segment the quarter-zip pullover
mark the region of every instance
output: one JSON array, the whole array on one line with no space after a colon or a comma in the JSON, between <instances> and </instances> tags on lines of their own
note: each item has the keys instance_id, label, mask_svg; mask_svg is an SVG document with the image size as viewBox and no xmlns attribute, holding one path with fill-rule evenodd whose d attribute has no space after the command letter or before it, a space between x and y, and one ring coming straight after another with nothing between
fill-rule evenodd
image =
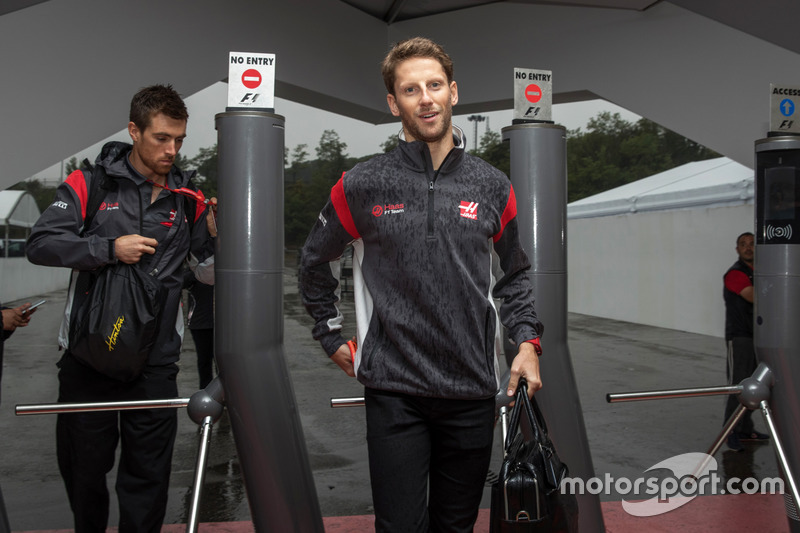
<instances>
[{"instance_id":1,"label":"quarter-zip pullover","mask_svg":"<svg viewBox=\"0 0 800 533\"><path fill-rule=\"evenodd\" d=\"M299 284L304 303L316 322L312 333L330 356L345 342L341 335L342 316L338 309L338 259L349 244L354 245L354 283L358 345L356 368L358 380L370 388L429 397L472 399L494 396L498 387L497 356L500 346L500 327L493 297L501 300L500 317L516 344L540 336L543 327L535 315L532 290L526 271L531 267L519 240L516 216L516 203L510 180L493 166L464 152L461 131L454 127L454 147L437 170L433 169L427 143L401 141L397 149L357 165L337 182L303 248ZM501 275L496 283L492 275L492 251L498 255Z\"/></svg>"}]
</instances>

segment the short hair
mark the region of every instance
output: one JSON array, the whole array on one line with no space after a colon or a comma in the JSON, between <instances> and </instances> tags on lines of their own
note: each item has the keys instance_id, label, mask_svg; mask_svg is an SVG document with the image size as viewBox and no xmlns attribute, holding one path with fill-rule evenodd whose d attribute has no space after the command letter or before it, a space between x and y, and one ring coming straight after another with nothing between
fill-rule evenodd
<instances>
[{"instance_id":1,"label":"short hair","mask_svg":"<svg viewBox=\"0 0 800 533\"><path fill-rule=\"evenodd\" d=\"M754 237L754 234L751 232L744 232L737 237L736 242L737 246L739 246L739 242L742 237L749 236Z\"/></svg>"},{"instance_id":2,"label":"short hair","mask_svg":"<svg viewBox=\"0 0 800 533\"><path fill-rule=\"evenodd\" d=\"M396 79L395 71L398 65L406 60L419 57L435 59L440 63L447 77L448 84L452 82L454 69L453 62L442 46L429 39L422 37L415 37L396 43L392 48L382 62L382 75L388 93L394 95L394 86Z\"/></svg>"},{"instance_id":3,"label":"short hair","mask_svg":"<svg viewBox=\"0 0 800 533\"><path fill-rule=\"evenodd\" d=\"M175 120L188 120L188 112L184 102L180 95L175 91L171 85L152 85L141 89L134 95L131 102L129 118L140 130L144 131L149 126L154 115L161 113Z\"/></svg>"}]
</instances>

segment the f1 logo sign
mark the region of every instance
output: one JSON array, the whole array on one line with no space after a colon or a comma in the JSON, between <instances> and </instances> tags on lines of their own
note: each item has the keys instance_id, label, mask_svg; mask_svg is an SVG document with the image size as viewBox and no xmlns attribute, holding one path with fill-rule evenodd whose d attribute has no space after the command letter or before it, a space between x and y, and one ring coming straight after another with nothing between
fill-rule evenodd
<instances>
[{"instance_id":1,"label":"f1 logo sign","mask_svg":"<svg viewBox=\"0 0 800 533\"><path fill-rule=\"evenodd\" d=\"M261 95L258 93L246 93L239 103L255 103L258 98Z\"/></svg>"}]
</instances>

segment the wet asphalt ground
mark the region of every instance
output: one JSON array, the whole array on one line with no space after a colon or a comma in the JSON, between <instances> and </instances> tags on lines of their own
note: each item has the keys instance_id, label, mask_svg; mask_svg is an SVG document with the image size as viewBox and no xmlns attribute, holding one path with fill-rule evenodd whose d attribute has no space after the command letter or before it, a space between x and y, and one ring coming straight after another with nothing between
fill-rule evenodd
<instances>
[{"instance_id":1,"label":"wet asphalt ground","mask_svg":"<svg viewBox=\"0 0 800 533\"><path fill-rule=\"evenodd\" d=\"M725 348L723 339L575 314L570 314L568 338L596 475L635 478L656 463L685 452L706 452L721 428L724 403L722 396L608 404L606 393L725 385ZM55 415L14 416L14 405L55 402L57 395L56 365L59 356L56 337L66 295L66 290L33 296L27 300L47 299L27 328L21 328L6 342L0 411L0 481L13 531L73 528L71 515L55 459ZM372 514L367 463L363 407L330 409L330 398L363 396L363 388L330 362L310 335L311 322L298 299L293 260L287 259L285 272L284 321L285 352L301 416L308 454L323 517ZM200 517L200 522L249 521L250 513L230 425L225 414L214 427ZM187 522L199 440L198 427L181 409L166 520L167 525ZM716 455L722 477L770 477L778 475L774 453L768 444L747 444L744 452L733 452L724 448ZM187 331L178 378L180 396L187 398L198 389L194 347ZM117 525L113 470L108 479L112 494L111 525ZM345 294L343 308L346 318L352 315L352 294ZM494 472L500 465L499 437L495 442ZM756 429L766 431L760 415L755 413ZM603 495L600 500L621 500L618 494ZM489 508L488 486L481 507Z\"/></svg>"}]
</instances>

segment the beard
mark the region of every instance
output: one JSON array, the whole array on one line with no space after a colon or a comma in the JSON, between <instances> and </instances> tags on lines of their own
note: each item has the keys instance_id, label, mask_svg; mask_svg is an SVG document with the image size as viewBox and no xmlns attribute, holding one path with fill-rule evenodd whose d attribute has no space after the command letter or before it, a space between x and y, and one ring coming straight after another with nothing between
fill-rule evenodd
<instances>
[{"instance_id":1,"label":"beard","mask_svg":"<svg viewBox=\"0 0 800 533\"><path fill-rule=\"evenodd\" d=\"M421 127L417 122L418 114L407 114L401 110L400 116L402 125L407 137L410 136L412 139L429 143L434 143L439 141L447 135L452 134L452 105L447 105L439 112L437 123Z\"/></svg>"}]
</instances>

